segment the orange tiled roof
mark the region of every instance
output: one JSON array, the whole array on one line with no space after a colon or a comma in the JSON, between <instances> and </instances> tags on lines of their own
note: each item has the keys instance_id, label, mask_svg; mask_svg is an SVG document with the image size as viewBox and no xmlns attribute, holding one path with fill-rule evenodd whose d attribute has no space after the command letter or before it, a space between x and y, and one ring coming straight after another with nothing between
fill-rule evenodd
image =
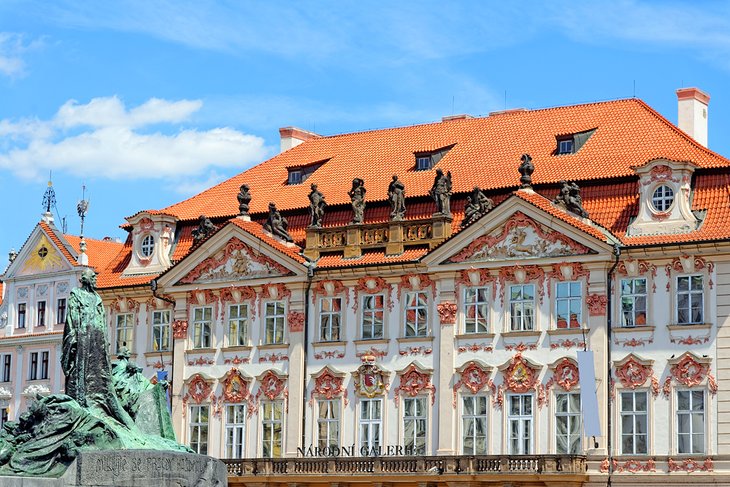
<instances>
[{"instance_id":1,"label":"orange tiled roof","mask_svg":"<svg viewBox=\"0 0 730 487\"><path fill-rule=\"evenodd\" d=\"M97 280L97 285L99 289L108 288L112 288L129 286L144 285L148 284L151 280L157 277L160 273L130 276L121 276L131 260L132 242L132 234L130 233L120 252L108 263L104 269L100 271Z\"/></svg>"},{"instance_id":2,"label":"orange tiled roof","mask_svg":"<svg viewBox=\"0 0 730 487\"><path fill-rule=\"evenodd\" d=\"M71 254L67 246L68 242L66 241L64 236L55 227L48 224L44 222L40 222L39 225L44 232L45 232L68 261L73 265L76 263L76 256Z\"/></svg>"},{"instance_id":3,"label":"orange tiled roof","mask_svg":"<svg viewBox=\"0 0 730 487\"><path fill-rule=\"evenodd\" d=\"M123 247L123 243L107 240L101 240L85 238L87 246L86 253L89 259L89 265L99 271L107 266L119 253ZM80 237L73 235L64 235L64 237L77 253L80 253Z\"/></svg>"},{"instance_id":4,"label":"orange tiled roof","mask_svg":"<svg viewBox=\"0 0 730 487\"><path fill-rule=\"evenodd\" d=\"M368 266L415 262L428 253L428 247L407 248L402 254L391 256L385 255L384 251L370 250L364 251L362 256L357 258L343 258L342 255L323 255L317 262L317 268L334 268Z\"/></svg>"},{"instance_id":5,"label":"orange tiled roof","mask_svg":"<svg viewBox=\"0 0 730 487\"><path fill-rule=\"evenodd\" d=\"M300 255L302 249L298 246L294 245L290 246L280 241L264 231L261 225L252 221L246 221L237 218L233 218L229 222L269 245L298 262L302 263L306 262L306 259Z\"/></svg>"}]
</instances>

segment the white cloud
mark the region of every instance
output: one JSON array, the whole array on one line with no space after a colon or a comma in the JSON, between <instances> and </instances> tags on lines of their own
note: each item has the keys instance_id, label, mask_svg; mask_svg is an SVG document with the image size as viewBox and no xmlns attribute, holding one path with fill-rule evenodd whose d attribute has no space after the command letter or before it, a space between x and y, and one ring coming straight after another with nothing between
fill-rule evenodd
<instances>
[{"instance_id":1,"label":"white cloud","mask_svg":"<svg viewBox=\"0 0 730 487\"><path fill-rule=\"evenodd\" d=\"M26 64L22 56L29 51L39 47L44 43L40 39L28 41L21 34L6 32L0 32L0 75L4 75L10 77L20 77L25 74Z\"/></svg>"},{"instance_id":2,"label":"white cloud","mask_svg":"<svg viewBox=\"0 0 730 487\"><path fill-rule=\"evenodd\" d=\"M183 122L203 106L200 100L169 101L153 98L135 108L127 109L117 97L95 98L85 105L71 100L64 104L53 119L47 121L31 120L0 120L0 136L7 136L0 148L0 167L11 171L22 177L31 178L44 174L49 170L65 172L83 177L97 177L113 179L175 179L185 176L196 176L211 168L225 167L245 168L265 158L270 152L264 145L263 139L227 127L201 130L191 128L173 129L170 133L142 131L147 126Z\"/></svg>"}]
</instances>

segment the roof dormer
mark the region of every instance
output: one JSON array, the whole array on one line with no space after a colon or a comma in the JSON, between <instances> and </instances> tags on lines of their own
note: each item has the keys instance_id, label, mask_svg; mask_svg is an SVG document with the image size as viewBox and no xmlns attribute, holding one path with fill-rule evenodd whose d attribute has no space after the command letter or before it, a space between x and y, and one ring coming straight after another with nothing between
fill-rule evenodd
<instances>
[{"instance_id":1,"label":"roof dormer","mask_svg":"<svg viewBox=\"0 0 730 487\"><path fill-rule=\"evenodd\" d=\"M642 166L634 168L639 178L639 211L637 217L628 227L627 234L631 236L644 235L656 235L686 233L697 229L699 221L691 210L691 181L696 166L690 162L678 162L661 159L655 159Z\"/></svg>"},{"instance_id":2,"label":"roof dormer","mask_svg":"<svg viewBox=\"0 0 730 487\"><path fill-rule=\"evenodd\" d=\"M132 246L131 259L123 275L147 274L162 272L172 265L171 257L177 219L176 217L163 213L142 211L126 219L132 227L131 234Z\"/></svg>"}]
</instances>

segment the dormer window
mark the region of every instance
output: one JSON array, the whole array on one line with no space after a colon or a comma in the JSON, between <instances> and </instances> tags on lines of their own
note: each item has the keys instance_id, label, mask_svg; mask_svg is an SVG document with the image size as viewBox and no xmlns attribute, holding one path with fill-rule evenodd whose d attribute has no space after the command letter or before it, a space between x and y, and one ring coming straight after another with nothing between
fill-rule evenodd
<instances>
[{"instance_id":1,"label":"dormer window","mask_svg":"<svg viewBox=\"0 0 730 487\"><path fill-rule=\"evenodd\" d=\"M556 136L557 145L555 151L555 155L564 155L577 153L594 133L596 129L592 129L586 131L565 135Z\"/></svg>"},{"instance_id":2,"label":"dormer window","mask_svg":"<svg viewBox=\"0 0 730 487\"><path fill-rule=\"evenodd\" d=\"M419 171L427 170L431 169L431 157L429 156L418 156L416 159L416 170Z\"/></svg>"},{"instance_id":3,"label":"dormer window","mask_svg":"<svg viewBox=\"0 0 730 487\"><path fill-rule=\"evenodd\" d=\"M141 243L140 250L142 256L146 257L150 257L153 252L155 243L153 235L148 235L143 238Z\"/></svg>"},{"instance_id":4,"label":"dormer window","mask_svg":"<svg viewBox=\"0 0 730 487\"><path fill-rule=\"evenodd\" d=\"M328 160L324 160L301 166L296 166L287 168L288 173L287 182L288 185L294 185L301 184L307 179Z\"/></svg>"},{"instance_id":5,"label":"dormer window","mask_svg":"<svg viewBox=\"0 0 730 487\"><path fill-rule=\"evenodd\" d=\"M424 171L432 169L455 145L451 145L434 151L428 152L418 152L414 153L415 157L415 171Z\"/></svg>"},{"instance_id":6,"label":"dormer window","mask_svg":"<svg viewBox=\"0 0 730 487\"><path fill-rule=\"evenodd\" d=\"M289 172L288 183L289 184L291 185L296 184L301 184L303 181L303 175L301 170L292 170Z\"/></svg>"},{"instance_id":7,"label":"dormer window","mask_svg":"<svg viewBox=\"0 0 730 487\"><path fill-rule=\"evenodd\" d=\"M563 139L558 141L558 149L557 154L561 155L564 154L573 154L574 142L572 138L569 139Z\"/></svg>"},{"instance_id":8,"label":"dormer window","mask_svg":"<svg viewBox=\"0 0 730 487\"><path fill-rule=\"evenodd\" d=\"M669 186L665 185L659 185L654 191L652 197L652 204L657 211L663 213L669 210L672 205L674 201L674 192Z\"/></svg>"}]
</instances>

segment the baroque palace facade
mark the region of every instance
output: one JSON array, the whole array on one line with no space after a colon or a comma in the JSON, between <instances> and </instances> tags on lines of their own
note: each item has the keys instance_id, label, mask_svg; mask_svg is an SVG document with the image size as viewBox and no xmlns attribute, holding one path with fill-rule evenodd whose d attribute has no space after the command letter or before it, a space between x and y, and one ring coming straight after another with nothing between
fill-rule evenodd
<instances>
[{"instance_id":1,"label":"baroque palace facade","mask_svg":"<svg viewBox=\"0 0 730 487\"><path fill-rule=\"evenodd\" d=\"M707 149L707 95L696 89L679 90L679 129L637 98L541 110L514 110L477 118L454 116L432 124L323 137L294 128L281 129L282 153L192 198L159 210L145 210L127 218L125 244L62 235L46 215L5 271L0 344L0 399L4 417L16 420L35 396L64 390L57 361L66 294L87 264L98 270L99 291L108 309L112 355L125 348L151 378L161 369L170 373L173 418L178 438L196 451L227 459L231 485L565 485L730 483L730 373L728 313L730 282L730 160Z\"/></svg>"}]
</instances>

